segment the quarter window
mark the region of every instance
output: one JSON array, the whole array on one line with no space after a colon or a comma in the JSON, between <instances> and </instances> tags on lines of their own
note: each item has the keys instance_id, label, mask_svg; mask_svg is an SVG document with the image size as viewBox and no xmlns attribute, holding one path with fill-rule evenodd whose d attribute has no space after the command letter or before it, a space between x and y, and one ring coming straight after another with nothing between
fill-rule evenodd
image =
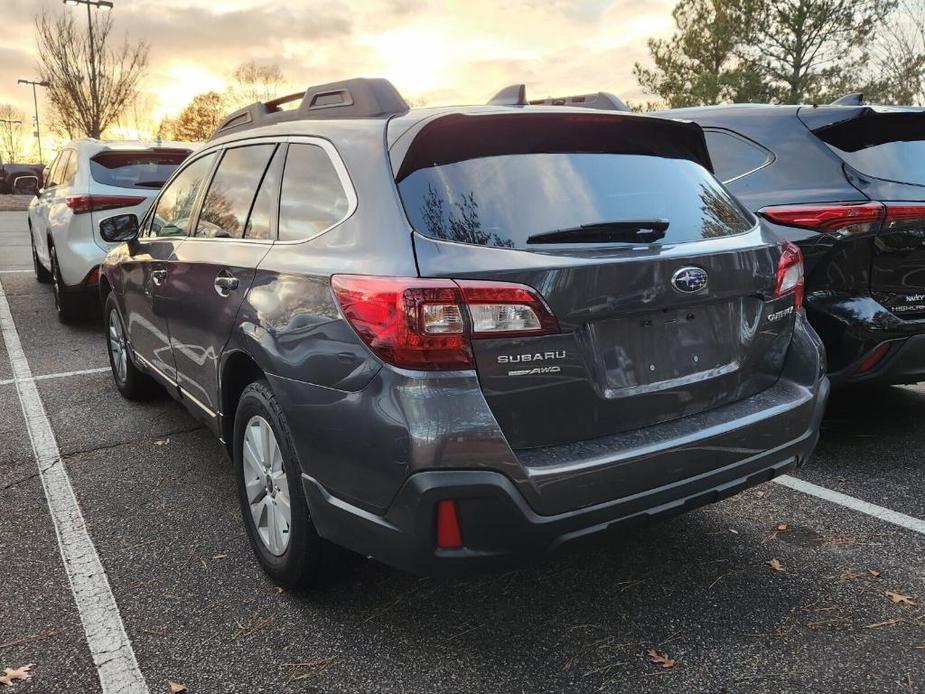
<instances>
[{"instance_id":1,"label":"quarter window","mask_svg":"<svg viewBox=\"0 0 925 694\"><path fill-rule=\"evenodd\" d=\"M69 151L66 165L64 165L63 172L59 177L60 177L59 185L68 185L72 183L76 175L77 169L77 162L78 156L75 151Z\"/></svg>"},{"instance_id":2,"label":"quarter window","mask_svg":"<svg viewBox=\"0 0 925 694\"><path fill-rule=\"evenodd\" d=\"M48 179L45 184L45 188L51 188L57 186L60 182L63 166L66 166L66 160L69 155L69 150L64 150L57 156L50 168L49 171Z\"/></svg>"},{"instance_id":3,"label":"quarter window","mask_svg":"<svg viewBox=\"0 0 925 694\"><path fill-rule=\"evenodd\" d=\"M728 182L761 168L771 160L771 153L759 145L730 132L720 130L706 129L704 133L713 164L716 177L723 182Z\"/></svg>"},{"instance_id":4,"label":"quarter window","mask_svg":"<svg viewBox=\"0 0 925 694\"><path fill-rule=\"evenodd\" d=\"M261 180L275 149L274 144L237 147L226 151L220 163L204 200L197 225L195 237L243 239L247 221Z\"/></svg>"},{"instance_id":5,"label":"quarter window","mask_svg":"<svg viewBox=\"0 0 925 694\"><path fill-rule=\"evenodd\" d=\"M212 153L195 160L179 173L166 187L160 197L152 220L149 236L162 237L186 236L189 229L194 206L197 196L212 165L215 155Z\"/></svg>"},{"instance_id":6,"label":"quarter window","mask_svg":"<svg viewBox=\"0 0 925 694\"><path fill-rule=\"evenodd\" d=\"M339 222L346 216L349 206L347 195L331 160L327 153L320 146L304 144L292 144L289 148L282 185L280 200L279 239L288 241L309 239Z\"/></svg>"}]
</instances>

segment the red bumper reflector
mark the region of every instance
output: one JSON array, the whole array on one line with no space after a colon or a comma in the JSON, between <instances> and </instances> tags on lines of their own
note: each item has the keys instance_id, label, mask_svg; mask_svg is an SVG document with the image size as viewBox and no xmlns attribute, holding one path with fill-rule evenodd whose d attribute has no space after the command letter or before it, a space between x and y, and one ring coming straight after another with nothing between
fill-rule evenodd
<instances>
[{"instance_id":1,"label":"red bumper reflector","mask_svg":"<svg viewBox=\"0 0 925 694\"><path fill-rule=\"evenodd\" d=\"M436 515L437 547L441 549L458 549L463 546L459 522L457 505L454 500L440 500L437 505Z\"/></svg>"},{"instance_id":2,"label":"red bumper reflector","mask_svg":"<svg viewBox=\"0 0 925 694\"><path fill-rule=\"evenodd\" d=\"M891 349L891 343L882 343L862 362L858 369L858 373L868 372L881 362Z\"/></svg>"}]
</instances>

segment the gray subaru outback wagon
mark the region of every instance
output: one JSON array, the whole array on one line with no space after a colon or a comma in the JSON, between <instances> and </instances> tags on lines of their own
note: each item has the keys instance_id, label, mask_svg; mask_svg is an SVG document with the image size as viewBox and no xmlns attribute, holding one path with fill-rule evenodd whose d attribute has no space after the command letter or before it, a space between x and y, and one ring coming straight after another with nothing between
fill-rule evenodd
<instances>
[{"instance_id":1,"label":"gray subaru outback wagon","mask_svg":"<svg viewBox=\"0 0 925 694\"><path fill-rule=\"evenodd\" d=\"M694 124L630 114L609 94L528 103L522 85L506 89L486 106L412 109L385 80L354 79L234 112L167 183L143 219L123 214L101 222L104 238L124 242L107 256L100 275L109 352L116 385L126 398L141 397L159 382L221 438L235 464L244 522L257 557L274 580L287 587L311 584L336 544L404 569L422 572L491 565L554 548L570 540L698 507L803 465L815 445L828 388L822 347L802 312L802 261L799 249L773 236L714 179L702 131Z\"/></svg>"}]
</instances>

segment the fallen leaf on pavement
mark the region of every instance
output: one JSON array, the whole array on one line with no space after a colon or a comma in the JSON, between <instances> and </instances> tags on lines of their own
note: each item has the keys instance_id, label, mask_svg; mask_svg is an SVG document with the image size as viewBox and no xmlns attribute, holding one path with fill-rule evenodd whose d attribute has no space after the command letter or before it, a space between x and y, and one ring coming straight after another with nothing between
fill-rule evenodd
<instances>
[{"instance_id":1,"label":"fallen leaf on pavement","mask_svg":"<svg viewBox=\"0 0 925 694\"><path fill-rule=\"evenodd\" d=\"M664 669L670 669L676 665L676 661L668 656L653 649L647 652L648 657L652 663L658 665Z\"/></svg>"},{"instance_id":2,"label":"fallen leaf on pavement","mask_svg":"<svg viewBox=\"0 0 925 694\"><path fill-rule=\"evenodd\" d=\"M158 440L154 441L154 445L161 446L167 445L171 442L169 437L167 438L162 440Z\"/></svg>"},{"instance_id":3,"label":"fallen leaf on pavement","mask_svg":"<svg viewBox=\"0 0 925 694\"><path fill-rule=\"evenodd\" d=\"M772 559L772 560L765 562L771 568L775 571L780 572L785 572L784 568L780 561L776 559Z\"/></svg>"},{"instance_id":4,"label":"fallen leaf on pavement","mask_svg":"<svg viewBox=\"0 0 925 694\"><path fill-rule=\"evenodd\" d=\"M886 591L886 595L893 604L902 604L915 605L915 599L911 596L891 591Z\"/></svg>"},{"instance_id":5,"label":"fallen leaf on pavement","mask_svg":"<svg viewBox=\"0 0 925 694\"><path fill-rule=\"evenodd\" d=\"M219 560L224 559L228 556L225 554L217 554L212 557L213 560Z\"/></svg>"},{"instance_id":6,"label":"fallen leaf on pavement","mask_svg":"<svg viewBox=\"0 0 925 694\"><path fill-rule=\"evenodd\" d=\"M6 668L3 675L0 675L0 684L7 686L13 686L13 683L17 681L27 681L31 679L31 668L35 665L29 664L15 669L11 668Z\"/></svg>"},{"instance_id":7,"label":"fallen leaf on pavement","mask_svg":"<svg viewBox=\"0 0 925 694\"><path fill-rule=\"evenodd\" d=\"M788 525L785 523L781 523L776 526L776 530L782 532L788 530Z\"/></svg>"},{"instance_id":8,"label":"fallen leaf on pavement","mask_svg":"<svg viewBox=\"0 0 925 694\"><path fill-rule=\"evenodd\" d=\"M870 576L875 578L880 576L881 572L878 570L872 569L868 569L868 573Z\"/></svg>"},{"instance_id":9,"label":"fallen leaf on pavement","mask_svg":"<svg viewBox=\"0 0 925 694\"><path fill-rule=\"evenodd\" d=\"M169 690L171 694L178 694L189 691L185 684L169 681L168 684Z\"/></svg>"},{"instance_id":10,"label":"fallen leaf on pavement","mask_svg":"<svg viewBox=\"0 0 925 694\"><path fill-rule=\"evenodd\" d=\"M755 493L758 498L761 498L765 496L765 491L763 490L757 490Z\"/></svg>"}]
</instances>

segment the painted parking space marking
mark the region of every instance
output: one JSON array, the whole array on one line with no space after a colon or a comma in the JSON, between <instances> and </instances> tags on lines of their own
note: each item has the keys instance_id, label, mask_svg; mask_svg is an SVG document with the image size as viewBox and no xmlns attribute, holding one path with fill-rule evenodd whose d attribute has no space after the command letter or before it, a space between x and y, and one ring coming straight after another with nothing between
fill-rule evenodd
<instances>
[{"instance_id":1,"label":"painted parking space marking","mask_svg":"<svg viewBox=\"0 0 925 694\"><path fill-rule=\"evenodd\" d=\"M925 521L905 514L840 493L788 475L783 475L773 480L773 482L789 488L844 507L921 534L925 535Z\"/></svg>"},{"instance_id":2,"label":"painted parking space marking","mask_svg":"<svg viewBox=\"0 0 925 694\"><path fill-rule=\"evenodd\" d=\"M26 274L34 271L30 269L18 269L20 270L12 269L8 269L4 270L0 270L0 274Z\"/></svg>"},{"instance_id":3,"label":"painted parking space marking","mask_svg":"<svg viewBox=\"0 0 925 694\"><path fill-rule=\"evenodd\" d=\"M0 331L5 342L19 399L55 530L61 555L93 661L96 666L103 694L145 694L149 691L140 670L107 577L87 528L59 451L57 443L21 344L3 287L0 282Z\"/></svg>"},{"instance_id":4,"label":"painted parking space marking","mask_svg":"<svg viewBox=\"0 0 925 694\"><path fill-rule=\"evenodd\" d=\"M36 376L30 376L29 380L36 381L42 381L46 380L64 378L83 375L106 373L110 371L110 366L97 368L55 373ZM17 382L17 379L10 379L0 380L0 386L13 384Z\"/></svg>"}]
</instances>

